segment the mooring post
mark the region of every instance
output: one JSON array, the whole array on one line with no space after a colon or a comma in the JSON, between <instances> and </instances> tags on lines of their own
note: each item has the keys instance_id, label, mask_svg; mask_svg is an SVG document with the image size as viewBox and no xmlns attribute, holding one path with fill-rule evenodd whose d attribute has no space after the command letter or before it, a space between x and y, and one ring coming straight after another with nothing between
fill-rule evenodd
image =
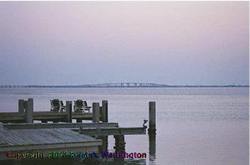
<instances>
[{"instance_id":1,"label":"mooring post","mask_svg":"<svg viewBox=\"0 0 250 165\"><path fill-rule=\"evenodd\" d=\"M101 121L104 122L108 122L108 101L106 100L102 100L102 104L101 115Z\"/></svg>"},{"instance_id":2,"label":"mooring post","mask_svg":"<svg viewBox=\"0 0 250 165\"><path fill-rule=\"evenodd\" d=\"M114 150L115 148L116 152L125 152L125 143L126 145L124 135L114 135L115 141L115 145Z\"/></svg>"},{"instance_id":3,"label":"mooring post","mask_svg":"<svg viewBox=\"0 0 250 165\"><path fill-rule=\"evenodd\" d=\"M66 110L67 116L66 121L70 123L72 123L72 101L66 101Z\"/></svg>"},{"instance_id":4,"label":"mooring post","mask_svg":"<svg viewBox=\"0 0 250 165\"><path fill-rule=\"evenodd\" d=\"M108 151L108 136L101 136L97 139L101 139L102 140L102 144L99 148L100 152L103 152Z\"/></svg>"},{"instance_id":5,"label":"mooring post","mask_svg":"<svg viewBox=\"0 0 250 165\"><path fill-rule=\"evenodd\" d=\"M93 110L93 114L92 121L96 123L98 123L100 120L100 112L99 103L94 102L92 105Z\"/></svg>"},{"instance_id":6,"label":"mooring post","mask_svg":"<svg viewBox=\"0 0 250 165\"><path fill-rule=\"evenodd\" d=\"M154 161L156 158L156 134L149 134L149 159L150 161Z\"/></svg>"},{"instance_id":7,"label":"mooring post","mask_svg":"<svg viewBox=\"0 0 250 165\"><path fill-rule=\"evenodd\" d=\"M108 101L106 100L102 100L102 106L100 107L100 111L101 117L100 117L102 122L108 122ZM108 151L108 136L100 136L101 141L102 139L102 144L99 149L101 153L102 152Z\"/></svg>"},{"instance_id":8,"label":"mooring post","mask_svg":"<svg viewBox=\"0 0 250 165\"><path fill-rule=\"evenodd\" d=\"M24 104L24 100L23 99L19 99L18 102L18 112L20 113L24 113L24 108L25 110Z\"/></svg>"},{"instance_id":9,"label":"mooring post","mask_svg":"<svg viewBox=\"0 0 250 165\"><path fill-rule=\"evenodd\" d=\"M149 127L148 131L149 139L149 160L154 161L156 157L156 103L154 102L149 102Z\"/></svg>"},{"instance_id":10,"label":"mooring post","mask_svg":"<svg viewBox=\"0 0 250 165\"><path fill-rule=\"evenodd\" d=\"M26 103L25 119L25 122L28 123L33 123L33 99L31 98L30 97Z\"/></svg>"},{"instance_id":11,"label":"mooring post","mask_svg":"<svg viewBox=\"0 0 250 165\"><path fill-rule=\"evenodd\" d=\"M150 102L149 103L149 128L148 130L149 134L152 133L154 133L155 135L156 131L156 103L152 101Z\"/></svg>"},{"instance_id":12,"label":"mooring post","mask_svg":"<svg viewBox=\"0 0 250 165\"><path fill-rule=\"evenodd\" d=\"M119 154L124 153L125 153L125 143L126 145L124 135L114 135L115 141L115 147L114 148L116 153L121 153ZM124 158L122 157L114 160L119 160L117 161L121 160L124 160Z\"/></svg>"}]
</instances>

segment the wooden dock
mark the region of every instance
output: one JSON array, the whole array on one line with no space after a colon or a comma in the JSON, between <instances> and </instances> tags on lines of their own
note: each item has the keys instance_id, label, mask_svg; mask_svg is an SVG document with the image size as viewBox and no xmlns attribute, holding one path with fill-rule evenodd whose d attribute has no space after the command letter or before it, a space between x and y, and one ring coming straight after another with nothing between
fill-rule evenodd
<instances>
[{"instance_id":1,"label":"wooden dock","mask_svg":"<svg viewBox=\"0 0 250 165\"><path fill-rule=\"evenodd\" d=\"M93 103L93 108L92 112L73 112L72 109L72 101L66 101L66 104L65 111L61 112L45 111L34 111L33 104L33 99L31 98L26 101L24 100L19 100L18 103L18 112L0 112L0 122L5 123L33 123L34 119L45 123L49 121L54 122L72 122L72 119L74 119L78 122L80 122L83 120L102 121L106 121L108 117L108 112L107 101L105 100L102 101L102 106L99 106L99 103Z\"/></svg>"},{"instance_id":2,"label":"wooden dock","mask_svg":"<svg viewBox=\"0 0 250 165\"><path fill-rule=\"evenodd\" d=\"M145 120L141 127L128 127L124 128L120 127L118 123L108 123L108 102L104 100L101 105L98 103L92 103L92 112L84 113L72 112L72 101L66 101L66 112L39 112L33 111L33 99L29 99L25 102L25 106L19 103L19 112L4 112L0 113L0 159L8 159L5 154L8 152L41 152L45 155L52 151L66 151L97 152L108 151L108 136L114 136L115 140L115 147L116 152L125 152L125 135L137 135L146 134L147 129ZM149 131L155 136L155 102L149 102L149 115L150 124ZM82 120L92 120L92 123L82 123ZM40 120L42 123L33 123L34 120ZM72 119L76 119L77 123L72 123ZM55 123L46 123L50 121Z\"/></svg>"},{"instance_id":3,"label":"wooden dock","mask_svg":"<svg viewBox=\"0 0 250 165\"><path fill-rule=\"evenodd\" d=\"M13 151L29 151L34 150L38 151L51 149L58 150L68 149L70 148L76 150L80 150L93 152L97 152L97 147L103 143L99 140L83 134L80 134L67 128L56 128L34 129L9 129L3 126L0 130L0 137L1 143L0 152Z\"/></svg>"},{"instance_id":4,"label":"wooden dock","mask_svg":"<svg viewBox=\"0 0 250 165\"><path fill-rule=\"evenodd\" d=\"M0 124L0 160L6 158L6 152L16 152L20 153L25 152L36 152L43 153L43 155L47 155L52 150L57 152L61 151L65 151L94 152L98 153L100 148L104 142L100 139L93 137L103 137L111 135L115 136L120 135L122 136L127 135L131 135L146 134L146 127L130 128L120 128L117 123L62 123L58 124L50 123L27 123L23 124Z\"/></svg>"},{"instance_id":5,"label":"wooden dock","mask_svg":"<svg viewBox=\"0 0 250 165\"><path fill-rule=\"evenodd\" d=\"M33 112L32 115L33 120L39 120L43 122L51 121L54 122L67 122L68 113L66 112L59 112L43 111L39 111L37 112ZM0 122L7 123L24 123L26 114L25 112L19 113L21 112L1 112L0 115ZM91 113L82 113L72 112L72 119L81 120L92 120L93 114Z\"/></svg>"}]
</instances>

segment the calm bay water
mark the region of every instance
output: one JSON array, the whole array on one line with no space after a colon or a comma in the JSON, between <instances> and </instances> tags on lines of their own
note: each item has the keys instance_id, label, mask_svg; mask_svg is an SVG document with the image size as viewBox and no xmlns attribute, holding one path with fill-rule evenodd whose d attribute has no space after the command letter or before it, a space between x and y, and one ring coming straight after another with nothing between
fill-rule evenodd
<instances>
[{"instance_id":1,"label":"calm bay water","mask_svg":"<svg viewBox=\"0 0 250 165\"><path fill-rule=\"evenodd\" d=\"M49 100L55 98L66 100L85 99L89 104L95 101L108 100L109 104L109 122L119 122L120 126L127 127L132 126L142 126L144 119L148 119L148 101L156 101L157 117L156 156L155 160L152 161L146 160L147 164L162 165L170 164L171 165L248 165L249 147L248 149L249 131L248 133L249 126L248 119L249 103L248 88L240 88L62 88L18 89L0 89L0 112L17 111L17 100L22 98L26 99L30 97L34 98L34 103L35 111L48 111L50 107ZM126 137L126 152L144 152L148 153L149 148L147 135L131 135ZM113 151L114 141L113 137L109 137L109 149Z\"/></svg>"}]
</instances>

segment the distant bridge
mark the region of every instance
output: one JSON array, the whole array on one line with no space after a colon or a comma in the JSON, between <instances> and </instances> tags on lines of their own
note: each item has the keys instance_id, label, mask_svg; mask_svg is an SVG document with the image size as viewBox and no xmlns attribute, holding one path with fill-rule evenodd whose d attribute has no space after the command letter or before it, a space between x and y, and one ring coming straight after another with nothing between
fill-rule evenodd
<instances>
[{"instance_id":1,"label":"distant bridge","mask_svg":"<svg viewBox=\"0 0 250 165\"><path fill-rule=\"evenodd\" d=\"M123 82L121 83L109 83L97 84L85 85L83 86L96 87L161 87L168 86L163 84L149 83L145 83L129 82Z\"/></svg>"},{"instance_id":2,"label":"distant bridge","mask_svg":"<svg viewBox=\"0 0 250 165\"><path fill-rule=\"evenodd\" d=\"M145 83L129 82L123 83L123 82L121 83L110 83L94 84L76 85L1 85L0 88L63 88L67 87L72 88L76 88L99 87L121 87L119 88L126 87L163 87L168 86L163 84L149 83Z\"/></svg>"},{"instance_id":3,"label":"distant bridge","mask_svg":"<svg viewBox=\"0 0 250 165\"><path fill-rule=\"evenodd\" d=\"M250 87L247 85L171 85L152 83L147 83L129 82L123 82L119 83L108 83L94 84L76 85L0 85L0 88L134 88L151 87Z\"/></svg>"}]
</instances>

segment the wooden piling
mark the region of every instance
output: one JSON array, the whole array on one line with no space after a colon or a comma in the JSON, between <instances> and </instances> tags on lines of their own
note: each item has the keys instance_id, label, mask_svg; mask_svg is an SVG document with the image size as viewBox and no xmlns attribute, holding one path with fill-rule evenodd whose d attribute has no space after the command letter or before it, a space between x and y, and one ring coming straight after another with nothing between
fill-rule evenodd
<instances>
[{"instance_id":1,"label":"wooden piling","mask_svg":"<svg viewBox=\"0 0 250 165\"><path fill-rule=\"evenodd\" d=\"M114 135L115 141L115 146L114 148L116 153L125 153L125 143L126 145L124 135ZM124 160L124 158L115 158L115 162L116 161Z\"/></svg>"},{"instance_id":2,"label":"wooden piling","mask_svg":"<svg viewBox=\"0 0 250 165\"><path fill-rule=\"evenodd\" d=\"M108 151L108 136L100 136L97 138L102 140L102 144L99 148L99 152L104 152Z\"/></svg>"},{"instance_id":3,"label":"wooden piling","mask_svg":"<svg viewBox=\"0 0 250 165\"><path fill-rule=\"evenodd\" d=\"M156 132L156 106L155 102L151 101L150 103L149 101L149 127L148 131L150 133L148 134L153 133L155 134Z\"/></svg>"},{"instance_id":4,"label":"wooden piling","mask_svg":"<svg viewBox=\"0 0 250 165\"><path fill-rule=\"evenodd\" d=\"M24 100L23 99L19 99L18 102L18 112L20 113L24 113L25 108L24 105Z\"/></svg>"},{"instance_id":5,"label":"wooden piling","mask_svg":"<svg viewBox=\"0 0 250 165\"><path fill-rule=\"evenodd\" d=\"M100 107L101 121L104 123L108 123L108 101L106 100L102 100L102 107ZM102 152L108 151L108 136L101 136L100 138L102 141L102 145L99 150Z\"/></svg>"},{"instance_id":6,"label":"wooden piling","mask_svg":"<svg viewBox=\"0 0 250 165\"><path fill-rule=\"evenodd\" d=\"M72 123L72 101L66 101L66 109L67 117L66 122Z\"/></svg>"},{"instance_id":7,"label":"wooden piling","mask_svg":"<svg viewBox=\"0 0 250 165\"><path fill-rule=\"evenodd\" d=\"M154 161L156 157L156 103L154 102L149 102L149 127L148 131L149 139L149 157L150 161Z\"/></svg>"},{"instance_id":8,"label":"wooden piling","mask_svg":"<svg viewBox=\"0 0 250 165\"><path fill-rule=\"evenodd\" d=\"M101 121L104 122L108 122L108 101L106 100L102 100L102 104L101 115Z\"/></svg>"},{"instance_id":9,"label":"wooden piling","mask_svg":"<svg viewBox=\"0 0 250 165\"><path fill-rule=\"evenodd\" d=\"M154 161L156 158L156 134L152 133L151 134L150 133L148 137L149 139L149 159L150 161Z\"/></svg>"},{"instance_id":10,"label":"wooden piling","mask_svg":"<svg viewBox=\"0 0 250 165\"><path fill-rule=\"evenodd\" d=\"M30 97L26 103L27 106L25 112L25 122L28 123L33 123L33 99L31 98Z\"/></svg>"},{"instance_id":11,"label":"wooden piling","mask_svg":"<svg viewBox=\"0 0 250 165\"><path fill-rule=\"evenodd\" d=\"M92 121L96 123L98 123L100 120L100 108L99 103L94 102L92 105L93 111L93 116Z\"/></svg>"}]
</instances>

